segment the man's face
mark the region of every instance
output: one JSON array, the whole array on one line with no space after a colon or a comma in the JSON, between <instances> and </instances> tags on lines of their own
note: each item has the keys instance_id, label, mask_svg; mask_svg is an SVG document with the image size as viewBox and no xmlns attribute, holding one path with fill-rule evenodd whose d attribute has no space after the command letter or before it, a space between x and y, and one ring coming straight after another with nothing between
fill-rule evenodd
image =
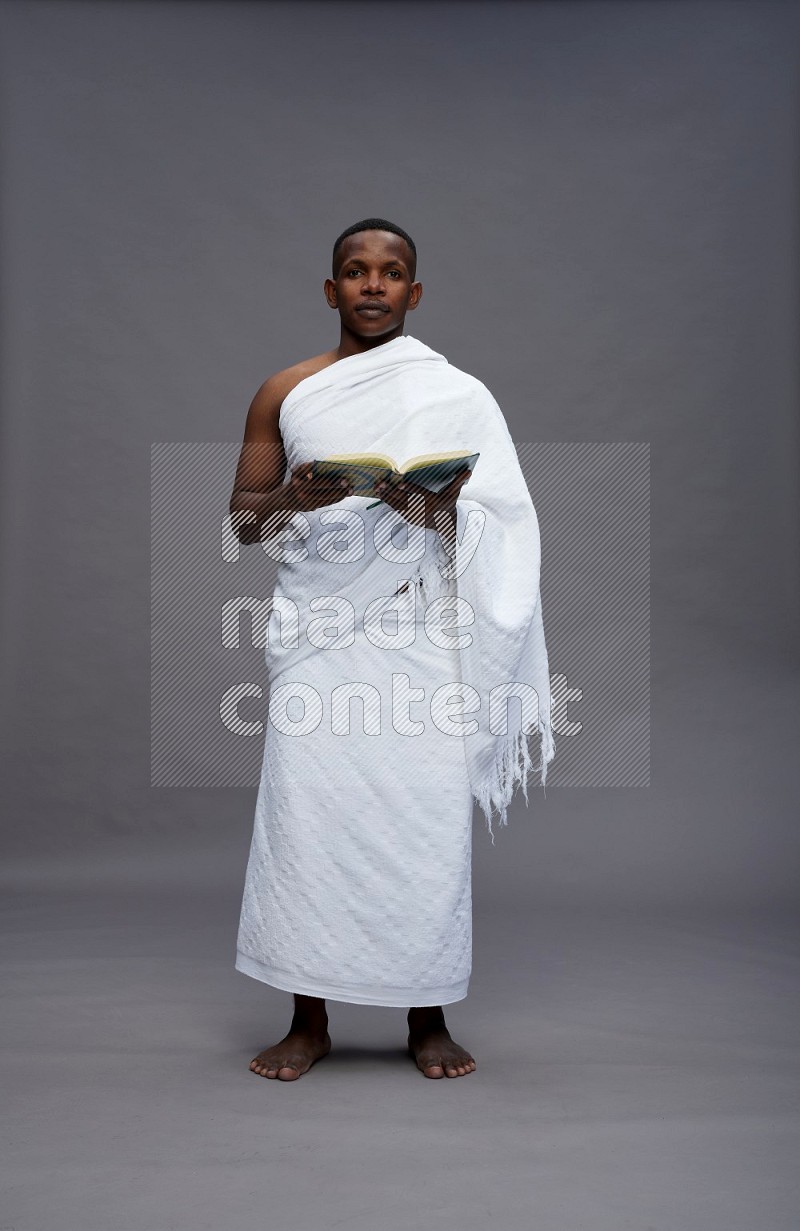
<instances>
[{"instance_id":1,"label":"man's face","mask_svg":"<svg viewBox=\"0 0 800 1231\"><path fill-rule=\"evenodd\" d=\"M338 309L343 327L361 337L379 337L401 328L406 312L415 308L422 293L422 283L413 281L410 263L413 255L402 237L390 232L374 230L359 232L346 238L336 254L340 263L336 279L327 279L324 285L326 299L331 307Z\"/></svg>"}]
</instances>

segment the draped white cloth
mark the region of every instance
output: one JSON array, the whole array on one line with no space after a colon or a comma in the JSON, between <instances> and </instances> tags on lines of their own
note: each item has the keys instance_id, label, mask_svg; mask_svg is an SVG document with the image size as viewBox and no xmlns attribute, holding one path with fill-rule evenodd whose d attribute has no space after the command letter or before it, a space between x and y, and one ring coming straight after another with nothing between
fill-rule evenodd
<instances>
[{"instance_id":1,"label":"draped white cloth","mask_svg":"<svg viewBox=\"0 0 800 1231\"><path fill-rule=\"evenodd\" d=\"M296 464L333 454L380 452L401 465L413 455L460 450L481 454L458 500L455 534L411 526L395 509L355 496L295 516L264 548L280 561L268 626L269 720L237 945L237 969L286 990L359 1003L412 1006L449 1003L466 995L471 967L471 823L473 799L482 807L492 838L492 812L497 809L502 825L517 783L527 796L531 738L538 738L541 782L554 752L548 663L542 622L539 525L518 458L499 406L484 385L408 335L331 365L298 383L281 405L280 428L288 461L285 483Z\"/></svg>"}]
</instances>

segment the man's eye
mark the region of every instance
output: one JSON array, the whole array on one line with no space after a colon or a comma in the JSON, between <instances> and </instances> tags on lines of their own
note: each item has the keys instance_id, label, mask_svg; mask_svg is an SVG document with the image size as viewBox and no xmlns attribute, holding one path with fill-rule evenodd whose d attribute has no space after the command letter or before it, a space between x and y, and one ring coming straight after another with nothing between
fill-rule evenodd
<instances>
[{"instance_id":1,"label":"man's eye","mask_svg":"<svg viewBox=\"0 0 800 1231\"><path fill-rule=\"evenodd\" d=\"M354 268L349 271L348 272L348 277L354 274L357 274L361 272L360 270Z\"/></svg>"},{"instance_id":2,"label":"man's eye","mask_svg":"<svg viewBox=\"0 0 800 1231\"><path fill-rule=\"evenodd\" d=\"M399 277L401 276L399 271L395 270L391 270L390 269L389 274L395 276L395 277Z\"/></svg>"}]
</instances>

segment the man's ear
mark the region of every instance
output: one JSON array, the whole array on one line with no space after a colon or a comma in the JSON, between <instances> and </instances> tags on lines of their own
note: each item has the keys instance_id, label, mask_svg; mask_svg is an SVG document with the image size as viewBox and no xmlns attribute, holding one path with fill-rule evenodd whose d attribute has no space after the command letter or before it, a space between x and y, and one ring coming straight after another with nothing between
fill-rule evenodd
<instances>
[{"instance_id":1,"label":"man's ear","mask_svg":"<svg viewBox=\"0 0 800 1231\"><path fill-rule=\"evenodd\" d=\"M323 290L329 306L335 309L337 305L336 283L329 278L324 281Z\"/></svg>"}]
</instances>

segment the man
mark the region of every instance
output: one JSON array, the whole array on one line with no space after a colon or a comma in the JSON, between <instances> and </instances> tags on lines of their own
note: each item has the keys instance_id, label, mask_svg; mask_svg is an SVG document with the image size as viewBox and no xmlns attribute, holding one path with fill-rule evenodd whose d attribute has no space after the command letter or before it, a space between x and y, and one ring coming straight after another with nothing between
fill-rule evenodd
<instances>
[{"instance_id":1,"label":"man","mask_svg":"<svg viewBox=\"0 0 800 1231\"><path fill-rule=\"evenodd\" d=\"M538 525L501 415L485 387L403 332L406 313L421 301L414 242L406 232L386 219L370 218L349 227L336 241L324 296L340 318L339 346L280 372L262 384L250 407L229 509L241 542L281 543L283 554L269 627L270 715L237 946L236 969L294 994L294 1017L285 1038L256 1055L249 1069L268 1078L295 1080L331 1049L325 997L352 1003L408 1006L408 1049L427 1078L466 1076L477 1068L473 1056L449 1035L441 1005L465 997L471 966L471 822L473 794L490 817L492 803L502 810L530 765L525 735L532 727L542 734L542 777L552 753L538 584ZM464 469L439 493L394 479L379 488L382 504L354 495L347 481L313 475L312 459L347 452L388 452L400 466L412 455L459 450L480 454L485 477L469 515L490 533L479 566L462 572L470 539L459 495L472 472ZM488 728L475 685L489 669L504 678L527 660L540 695L538 711L509 734L506 726ZM465 604L484 639L482 651L472 638L445 636L420 608L422 596ZM531 565L523 581L491 572L512 542L510 522L522 525ZM479 735L468 747L465 727L443 712L454 693L483 713L472 725ZM425 555L417 575L397 549L390 524L401 522ZM343 727L342 688L362 699L364 726L353 733ZM335 609L340 617L355 610L359 626L322 630L316 611ZM396 603L398 634L374 626L375 603ZM285 644L284 616L304 595L299 634ZM410 704L431 696L430 723L411 716ZM289 715L287 693L302 704L302 718ZM499 623L487 596L491 590L502 602ZM380 725L391 695L391 722ZM340 527L340 537L322 529L333 522ZM469 682L458 680L465 663Z\"/></svg>"}]
</instances>

